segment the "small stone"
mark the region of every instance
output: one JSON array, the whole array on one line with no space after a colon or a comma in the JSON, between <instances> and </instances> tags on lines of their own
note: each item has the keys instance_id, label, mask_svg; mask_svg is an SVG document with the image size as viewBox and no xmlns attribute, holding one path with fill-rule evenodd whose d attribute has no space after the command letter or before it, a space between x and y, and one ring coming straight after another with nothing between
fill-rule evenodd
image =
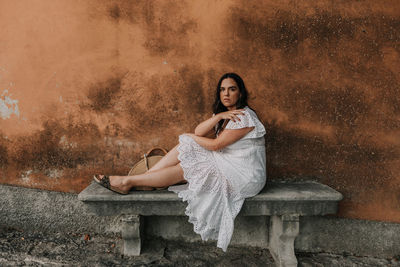
<instances>
[{"instance_id":1,"label":"small stone","mask_svg":"<svg viewBox=\"0 0 400 267\"><path fill-rule=\"evenodd\" d=\"M88 234L84 234L81 238L80 240L83 241L89 241L90 240L90 236Z\"/></svg>"}]
</instances>

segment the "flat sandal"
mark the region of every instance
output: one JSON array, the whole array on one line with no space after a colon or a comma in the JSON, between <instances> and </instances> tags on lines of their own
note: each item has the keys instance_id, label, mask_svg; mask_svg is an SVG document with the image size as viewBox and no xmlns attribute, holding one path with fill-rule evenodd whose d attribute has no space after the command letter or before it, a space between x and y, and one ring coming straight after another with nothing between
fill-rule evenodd
<instances>
[{"instance_id":1,"label":"flat sandal","mask_svg":"<svg viewBox=\"0 0 400 267\"><path fill-rule=\"evenodd\" d=\"M93 180L102 186L114 192L125 195L129 194L129 191L123 191L115 187L110 184L109 175L105 175L101 178L100 179L98 174L95 174L93 178L95 179Z\"/></svg>"}]
</instances>

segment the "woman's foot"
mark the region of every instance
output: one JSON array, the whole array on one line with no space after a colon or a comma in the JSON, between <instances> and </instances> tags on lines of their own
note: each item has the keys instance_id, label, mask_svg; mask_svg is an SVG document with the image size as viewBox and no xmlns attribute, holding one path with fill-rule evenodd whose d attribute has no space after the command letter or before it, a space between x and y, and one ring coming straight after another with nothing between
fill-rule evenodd
<instances>
[{"instance_id":1,"label":"woman's foot","mask_svg":"<svg viewBox=\"0 0 400 267\"><path fill-rule=\"evenodd\" d=\"M99 175L95 175L94 178L97 182L101 184L107 188L113 191L115 191L119 193L126 194L130 191L131 187L126 182L126 177L124 176L117 176Z\"/></svg>"}]
</instances>

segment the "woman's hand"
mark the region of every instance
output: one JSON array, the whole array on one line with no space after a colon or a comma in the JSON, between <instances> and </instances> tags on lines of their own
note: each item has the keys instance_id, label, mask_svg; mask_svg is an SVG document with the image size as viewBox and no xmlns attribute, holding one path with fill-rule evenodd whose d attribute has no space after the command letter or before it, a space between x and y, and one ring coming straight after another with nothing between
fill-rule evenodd
<instances>
[{"instance_id":1,"label":"woman's hand","mask_svg":"<svg viewBox=\"0 0 400 267\"><path fill-rule=\"evenodd\" d=\"M229 119L234 121L235 123L237 119L239 122L240 120L241 119L236 116L238 115L243 115L245 114L241 111L244 111L244 109L235 109L237 110L233 110L219 113L215 116L219 116L219 119Z\"/></svg>"}]
</instances>

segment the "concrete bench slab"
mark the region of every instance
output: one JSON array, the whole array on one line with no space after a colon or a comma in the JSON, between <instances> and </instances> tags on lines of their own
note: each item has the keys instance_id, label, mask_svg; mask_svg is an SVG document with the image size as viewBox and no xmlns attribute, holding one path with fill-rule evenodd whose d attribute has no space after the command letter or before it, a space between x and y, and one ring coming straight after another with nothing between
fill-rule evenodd
<instances>
[{"instance_id":1,"label":"concrete bench slab","mask_svg":"<svg viewBox=\"0 0 400 267\"><path fill-rule=\"evenodd\" d=\"M299 182L275 181L268 181L265 187L258 195L246 199L238 216L270 216L269 233L269 249L278 266L297 266L297 260L294 253L294 241L299 232L299 216L336 214L338 202L344 198L340 193L326 185L312 181ZM121 195L108 190L93 181L89 186L78 195L78 199L88 205L89 210L100 216L122 215L122 236L124 240L124 255L140 255L143 226L142 216L184 216L187 203L182 201L175 193L165 190L143 191L132 191L127 195Z\"/></svg>"}]
</instances>

